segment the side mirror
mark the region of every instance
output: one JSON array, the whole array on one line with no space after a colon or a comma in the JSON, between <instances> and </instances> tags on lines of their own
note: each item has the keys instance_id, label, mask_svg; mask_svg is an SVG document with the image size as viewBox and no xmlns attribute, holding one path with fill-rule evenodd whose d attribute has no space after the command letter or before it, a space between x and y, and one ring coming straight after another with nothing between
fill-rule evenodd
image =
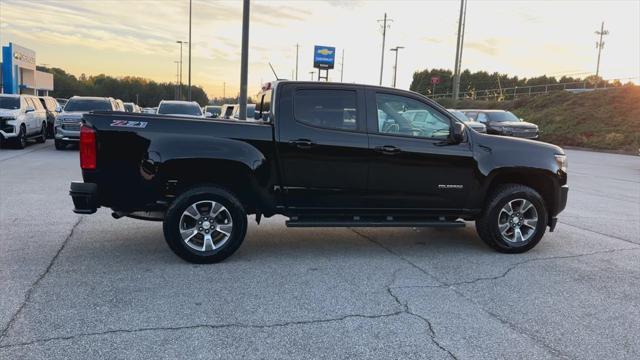
<instances>
[{"instance_id":1,"label":"side mirror","mask_svg":"<svg viewBox=\"0 0 640 360\"><path fill-rule=\"evenodd\" d=\"M453 125L450 128L450 132L448 142L451 144L457 144L461 143L464 139L464 126L461 122L455 121L451 124Z\"/></svg>"},{"instance_id":2,"label":"side mirror","mask_svg":"<svg viewBox=\"0 0 640 360\"><path fill-rule=\"evenodd\" d=\"M55 111L59 113L62 112L62 107L58 105L57 107L56 105Z\"/></svg>"},{"instance_id":3,"label":"side mirror","mask_svg":"<svg viewBox=\"0 0 640 360\"><path fill-rule=\"evenodd\" d=\"M28 113L36 111L34 110L36 109L32 106L28 106L25 111L25 113Z\"/></svg>"}]
</instances>

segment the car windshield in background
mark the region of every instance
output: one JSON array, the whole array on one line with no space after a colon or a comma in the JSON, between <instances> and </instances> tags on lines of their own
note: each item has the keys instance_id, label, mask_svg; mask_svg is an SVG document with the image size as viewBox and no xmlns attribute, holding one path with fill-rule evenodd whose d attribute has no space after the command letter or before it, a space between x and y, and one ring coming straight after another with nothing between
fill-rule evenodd
<instances>
[{"instance_id":1,"label":"car windshield in background","mask_svg":"<svg viewBox=\"0 0 640 360\"><path fill-rule=\"evenodd\" d=\"M220 115L221 109L219 106L209 106L205 107L205 112L209 112L210 113L214 116L216 116Z\"/></svg>"},{"instance_id":2,"label":"car windshield in background","mask_svg":"<svg viewBox=\"0 0 640 360\"><path fill-rule=\"evenodd\" d=\"M83 99L70 99L64 107L64 111L68 112L75 111L111 111L112 109L110 102L107 100Z\"/></svg>"},{"instance_id":3,"label":"car windshield in background","mask_svg":"<svg viewBox=\"0 0 640 360\"><path fill-rule=\"evenodd\" d=\"M127 112L133 112L134 108L132 104L124 104L124 107Z\"/></svg>"},{"instance_id":4,"label":"car windshield in background","mask_svg":"<svg viewBox=\"0 0 640 360\"><path fill-rule=\"evenodd\" d=\"M492 121L499 122L517 122L522 121L512 113L510 112L488 112L487 115L488 115L490 120Z\"/></svg>"},{"instance_id":5,"label":"car windshield in background","mask_svg":"<svg viewBox=\"0 0 640 360\"><path fill-rule=\"evenodd\" d=\"M17 97L0 97L0 108L3 109L9 109L13 110L21 108L20 107L20 99Z\"/></svg>"},{"instance_id":6,"label":"car windshield in background","mask_svg":"<svg viewBox=\"0 0 640 360\"><path fill-rule=\"evenodd\" d=\"M248 105L247 108L247 113L246 115L248 119L253 119L255 116L255 112L256 108L255 105Z\"/></svg>"},{"instance_id":7,"label":"car windshield in background","mask_svg":"<svg viewBox=\"0 0 640 360\"><path fill-rule=\"evenodd\" d=\"M465 122L470 121L470 119L463 113L459 111L450 111L450 113L454 115L458 120Z\"/></svg>"},{"instance_id":8,"label":"car windshield in background","mask_svg":"<svg viewBox=\"0 0 640 360\"><path fill-rule=\"evenodd\" d=\"M177 104L165 103L160 106L158 110L158 114L178 114L198 116L202 116L202 113L200 107L194 104Z\"/></svg>"}]
</instances>

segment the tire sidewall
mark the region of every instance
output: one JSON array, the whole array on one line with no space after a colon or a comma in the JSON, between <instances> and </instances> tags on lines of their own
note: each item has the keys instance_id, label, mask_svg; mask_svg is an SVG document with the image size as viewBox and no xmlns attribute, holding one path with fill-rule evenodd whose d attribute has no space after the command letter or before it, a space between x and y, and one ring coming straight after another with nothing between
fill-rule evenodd
<instances>
[{"instance_id":1,"label":"tire sidewall","mask_svg":"<svg viewBox=\"0 0 640 360\"><path fill-rule=\"evenodd\" d=\"M500 194L492 203L486 216L486 222L485 226L489 233L488 235L493 239L494 247L503 252L514 253L524 252L536 246L544 235L547 225L547 211L542 198L534 190L524 187L517 188ZM521 245L517 245L510 243L503 239L498 227L498 217L501 210L505 204L519 198L525 199L529 201L535 206L538 216L538 220L534 234L528 241Z\"/></svg>"},{"instance_id":2,"label":"tire sidewall","mask_svg":"<svg viewBox=\"0 0 640 360\"><path fill-rule=\"evenodd\" d=\"M223 260L232 254L238 249L245 237L247 225L247 216L240 202L229 192L223 189L215 187L199 187L188 191L179 196L172 204L167 211L163 225L165 239L172 250L179 256L187 261L197 263L213 263ZM226 207L232 217L233 227L231 236L227 241L222 248L205 252L201 252L191 248L182 240L179 230L180 218L187 207L196 202L206 200L211 200L219 203Z\"/></svg>"}]
</instances>

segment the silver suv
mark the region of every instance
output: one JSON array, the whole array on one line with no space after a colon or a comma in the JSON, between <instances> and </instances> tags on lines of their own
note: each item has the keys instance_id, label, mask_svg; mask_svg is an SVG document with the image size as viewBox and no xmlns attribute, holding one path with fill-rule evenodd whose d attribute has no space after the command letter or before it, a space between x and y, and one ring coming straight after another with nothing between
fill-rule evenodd
<instances>
[{"instance_id":1,"label":"silver suv","mask_svg":"<svg viewBox=\"0 0 640 360\"><path fill-rule=\"evenodd\" d=\"M34 138L41 143L46 142L47 114L38 97L31 95L0 94L0 145L4 145L5 142L12 142L17 147L21 149L25 147L29 138Z\"/></svg>"},{"instance_id":2,"label":"silver suv","mask_svg":"<svg viewBox=\"0 0 640 360\"><path fill-rule=\"evenodd\" d=\"M58 150L64 150L68 144L78 142L80 134L80 126L83 114L93 111L116 111L118 107L114 99L106 97L94 97L74 96L68 100L63 111L56 120L55 129L55 148Z\"/></svg>"}]
</instances>

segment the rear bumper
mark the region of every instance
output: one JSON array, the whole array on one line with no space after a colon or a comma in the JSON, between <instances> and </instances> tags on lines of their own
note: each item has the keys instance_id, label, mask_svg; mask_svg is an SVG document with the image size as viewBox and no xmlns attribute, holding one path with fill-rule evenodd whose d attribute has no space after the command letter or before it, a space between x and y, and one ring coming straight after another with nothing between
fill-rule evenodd
<instances>
[{"instance_id":1,"label":"rear bumper","mask_svg":"<svg viewBox=\"0 0 640 360\"><path fill-rule=\"evenodd\" d=\"M72 182L70 186L70 191L69 193L72 198L74 205L73 213L81 214L92 214L96 212L98 207L97 202L98 189L97 184L93 183L76 182Z\"/></svg>"}]
</instances>

